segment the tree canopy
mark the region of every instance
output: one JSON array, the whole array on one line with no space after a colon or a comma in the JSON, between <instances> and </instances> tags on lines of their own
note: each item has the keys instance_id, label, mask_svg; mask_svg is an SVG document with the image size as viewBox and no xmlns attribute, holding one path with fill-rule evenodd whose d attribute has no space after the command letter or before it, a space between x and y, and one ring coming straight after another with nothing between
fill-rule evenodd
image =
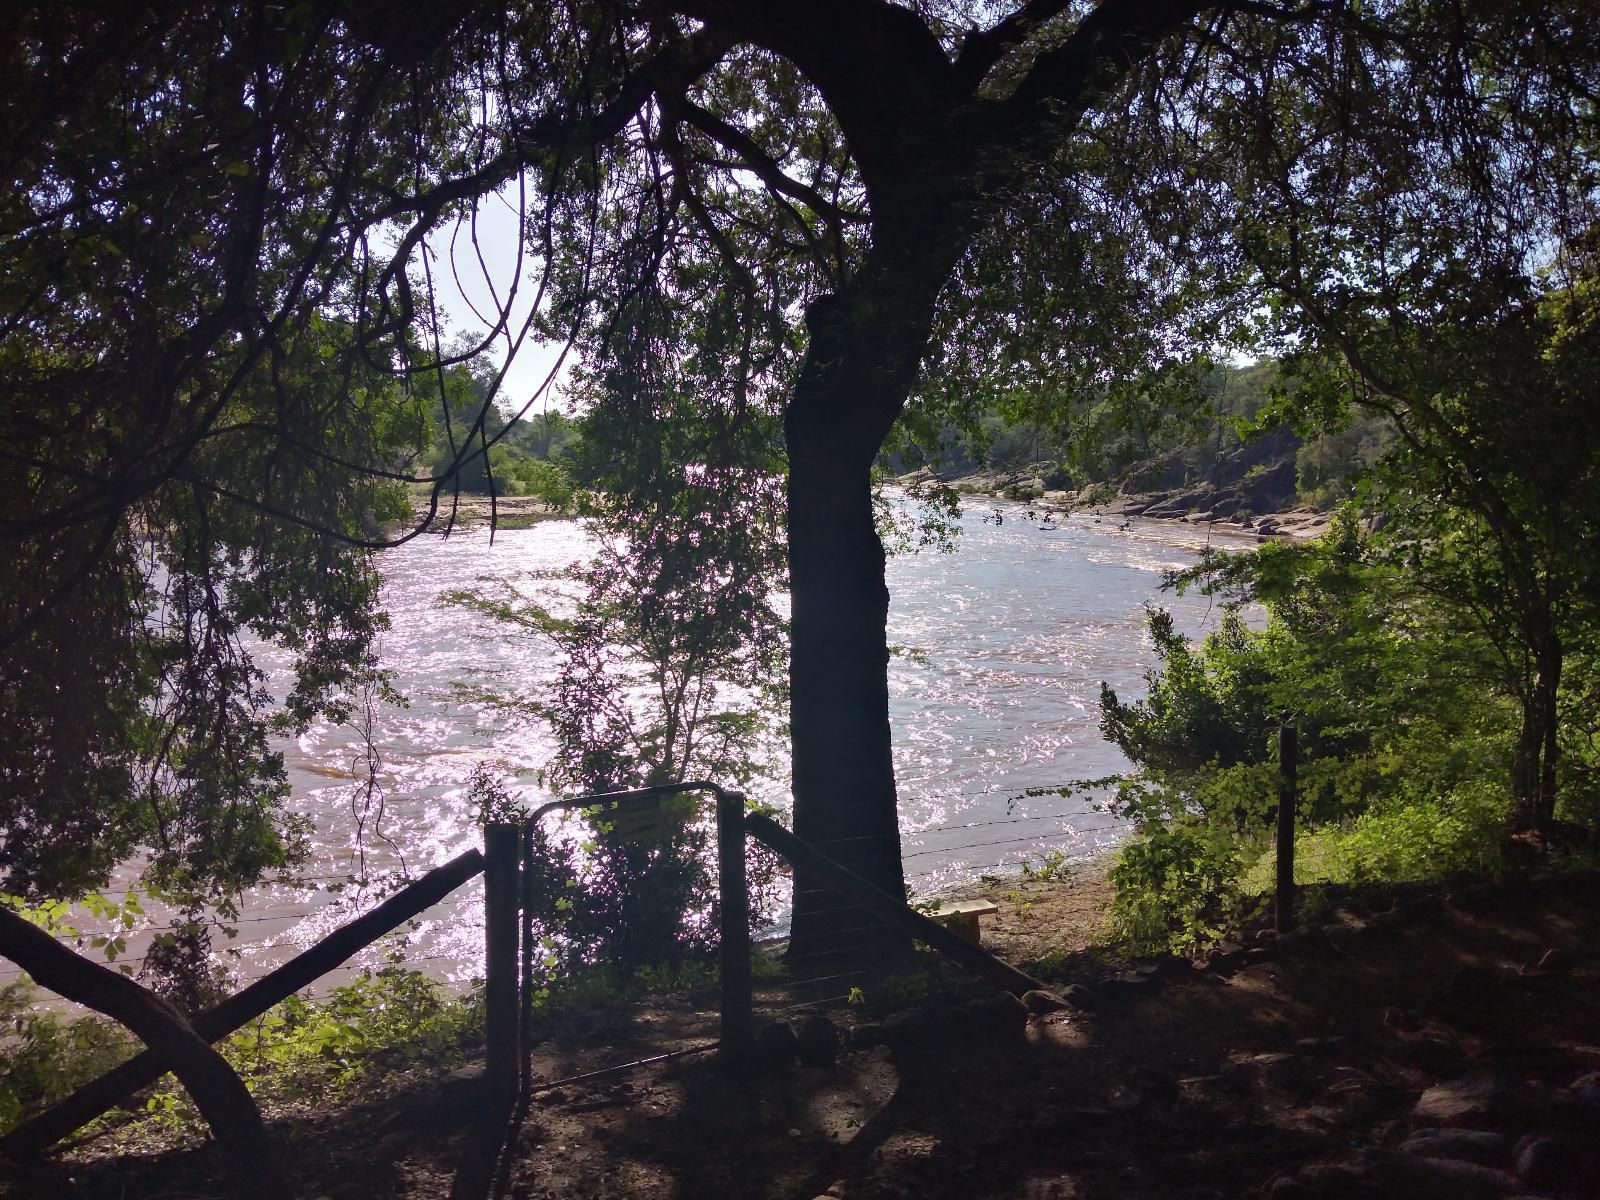
<instances>
[{"instance_id":1,"label":"tree canopy","mask_svg":"<svg viewBox=\"0 0 1600 1200\"><path fill-rule=\"evenodd\" d=\"M3 778L18 830L56 826L64 843L95 848L80 878L53 877L11 838L12 887L80 888L142 844L257 848L211 877L236 883L293 843L264 732L270 709L237 638L246 628L296 647L304 670L285 714L304 720L370 664L372 576L360 551L394 541L369 522L388 512L385 485L413 479L431 486L431 516L474 454L492 469L502 372L484 373L477 412L451 406L452 369L481 353L512 354L534 336L575 346L596 413L648 440L651 414L672 406L707 414L697 437L654 457L638 442L640 476L765 465L769 449L728 433L763 421L783 430L795 827L891 893L903 887L887 712L884 559L873 521L869 468L910 403L942 422L1006 396L1053 411L1143 376L1189 391L1205 352L1267 324L1286 345L1338 352L1357 374L1356 396L1387 403L1434 463L1452 443L1429 398L1495 396L1458 417L1467 434L1513 391L1436 386L1441 363L1401 351L1448 331L1462 348L1509 340L1549 296L1532 283L1592 226L1595 68L1585 5L1406 0L1358 4L1153 0L1116 4L733 0L577 0L519 7L455 0L401 13L366 0L208 3L107 12L71 1L8 15L0 239L7 257L0 342L0 479L21 501L0 519L16 567L0 596L6 712L31 714L28 738ZM523 237L477 342L454 352L438 304L461 271L488 273L477 218L486 204L513 207ZM849 938L801 873L794 936L801 953ZM418 469L433 412L451 414L450 460ZM111 681L68 703L61 678ZM247 822L243 838L205 813ZM89 622L114 635L84 644Z\"/></svg>"}]
</instances>

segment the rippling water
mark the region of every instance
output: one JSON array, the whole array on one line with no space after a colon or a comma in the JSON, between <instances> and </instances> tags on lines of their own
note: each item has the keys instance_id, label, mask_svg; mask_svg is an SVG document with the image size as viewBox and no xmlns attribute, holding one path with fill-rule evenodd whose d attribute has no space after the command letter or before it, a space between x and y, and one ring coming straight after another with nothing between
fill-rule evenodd
<instances>
[{"instance_id":1,"label":"rippling water","mask_svg":"<svg viewBox=\"0 0 1600 1200\"><path fill-rule=\"evenodd\" d=\"M1027 790L1118 773L1129 765L1118 750L1099 736L1100 681L1109 682L1124 698L1143 694L1145 672L1155 659L1144 629L1144 605L1159 601L1174 611L1180 629L1200 633L1213 615L1209 600L1159 594L1160 574L1193 558L1193 531L1151 526L1125 528L1079 515L1052 529L1021 520L1021 507L1001 505L1002 524L983 524L989 510L968 507L956 553L898 558L890 563L890 638L921 653L897 655L890 672L891 710L907 874L920 890L934 890L979 873L1016 867L1056 849L1079 858L1119 838L1118 824L1083 797L1025 796Z\"/></svg>"},{"instance_id":2,"label":"rippling water","mask_svg":"<svg viewBox=\"0 0 1600 1200\"><path fill-rule=\"evenodd\" d=\"M1020 505L968 507L955 553L922 552L890 561L891 716L908 875L921 892L1040 858L1054 849L1079 857L1117 840L1117 823L1080 798L1021 796L1026 790L1117 772L1127 763L1098 733L1098 692L1103 679L1125 696L1140 694L1153 654L1143 630L1143 606L1160 599L1188 632L1202 632L1213 615L1205 598L1159 597L1160 573L1191 558L1186 529L1125 527L1080 516L1048 529L1026 521ZM523 800L548 798L533 779L552 751L544 730L484 699L486 692L512 697L532 695L556 663L551 647L439 602L441 592L463 586L509 587L550 597L550 572L585 555L589 544L576 522L552 521L524 530L421 538L382 556L384 600L393 621L381 652L409 706L378 708L373 729L384 799L358 822L357 785L365 742L354 729L323 724L283 747L293 789L293 806L316 821L315 852L301 885L266 885L250 893L232 949L240 975L255 976L316 941L373 897L354 890L341 901L325 889L361 866L373 876L405 869L414 876L477 843L463 792L474 765L488 761L516 779ZM482 972L481 891L474 884L427 912L408 933L408 959L442 979L464 980ZM384 949L374 946L347 970L382 962ZM281 675L288 661L263 650L262 663ZM773 780L767 797L785 805L783 782ZM314 989L324 992L344 976L335 972ZM136 961L143 939L133 938L128 952Z\"/></svg>"}]
</instances>

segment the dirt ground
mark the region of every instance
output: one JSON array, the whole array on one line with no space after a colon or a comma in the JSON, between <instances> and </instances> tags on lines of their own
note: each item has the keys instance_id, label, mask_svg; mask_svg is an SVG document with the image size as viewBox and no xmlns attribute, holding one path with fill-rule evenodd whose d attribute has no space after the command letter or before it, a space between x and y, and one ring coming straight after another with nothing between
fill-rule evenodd
<instances>
[{"instance_id":1,"label":"dirt ground","mask_svg":"<svg viewBox=\"0 0 1600 1200\"><path fill-rule=\"evenodd\" d=\"M1009 1198L1435 1197L1600 1195L1594 1132L1600 1125L1600 883L1593 875L1527 879L1442 890L1335 897L1313 925L1287 939L1247 938L1206 962L1112 963L1092 948L1110 892L1102 876L1089 872L1064 879L999 884L985 890L1003 909L985 922L985 944L1015 963L1047 965L1053 991L1075 1003L1036 1015L920 954L918 969L853 977L854 997L829 980L810 998L771 978L760 984L766 1035L767 1068L747 1078L728 1072L712 1052L550 1088L551 1082L643 1057L693 1049L717 1036L713 993L598 1011L559 1029L536 1048L534 1068L542 1088L508 1128L475 1126L473 1079L423 1080L343 1108L281 1116L273 1125L309 1198L452 1197L834 1200L975 1200ZM10 1195L127 1200L224 1196L219 1158L210 1148L139 1158L67 1160L9 1177ZM794 1032L808 1065L787 1061Z\"/></svg>"}]
</instances>

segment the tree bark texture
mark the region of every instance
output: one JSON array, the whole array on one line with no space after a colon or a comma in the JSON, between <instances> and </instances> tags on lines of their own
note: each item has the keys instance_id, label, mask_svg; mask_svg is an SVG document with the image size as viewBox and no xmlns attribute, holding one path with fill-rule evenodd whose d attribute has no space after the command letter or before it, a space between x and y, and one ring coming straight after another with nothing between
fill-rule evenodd
<instances>
[{"instance_id":1,"label":"tree bark texture","mask_svg":"<svg viewBox=\"0 0 1600 1200\"><path fill-rule=\"evenodd\" d=\"M889 596L884 574L885 555L874 526L869 479L865 471L842 469L824 453L794 458L791 445L789 488L789 564L792 582L791 643L791 717L796 834L890 895L903 895L898 816L888 717L886 622ZM796 867L791 956L798 961L828 946L847 953L882 942L884 927L810 878L804 867Z\"/></svg>"},{"instance_id":2,"label":"tree bark texture","mask_svg":"<svg viewBox=\"0 0 1600 1200\"><path fill-rule=\"evenodd\" d=\"M923 260L918 271L881 271L874 286L847 299L824 296L806 315L812 338L806 363L784 421L788 456L788 543L791 586L791 722L795 834L890 896L905 894L888 711L887 589L884 550L873 519L871 467L879 447L904 405L926 341L937 291ZM789 957L798 970L820 958L891 952L910 943L798 865ZM939 246L930 246L934 278L942 278ZM893 305L876 300L892 294Z\"/></svg>"},{"instance_id":3,"label":"tree bark texture","mask_svg":"<svg viewBox=\"0 0 1600 1200\"><path fill-rule=\"evenodd\" d=\"M80 956L14 912L0 908L0 953L21 967L44 987L120 1022L165 1059L191 1095L223 1151L236 1194L255 1200L281 1200L292 1193L262 1122L258 1108L239 1076L176 1009L132 980Z\"/></svg>"}]
</instances>

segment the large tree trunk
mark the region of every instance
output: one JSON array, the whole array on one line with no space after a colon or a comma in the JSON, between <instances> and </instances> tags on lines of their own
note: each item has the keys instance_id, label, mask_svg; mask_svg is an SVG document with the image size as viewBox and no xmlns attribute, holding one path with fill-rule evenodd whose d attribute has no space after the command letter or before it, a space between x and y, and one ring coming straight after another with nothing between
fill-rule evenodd
<instances>
[{"instance_id":1,"label":"large tree trunk","mask_svg":"<svg viewBox=\"0 0 1600 1200\"><path fill-rule=\"evenodd\" d=\"M891 895L903 895L898 816L888 718L885 555L873 521L869 470L840 448L838 433L790 419L788 496L791 593L791 716L795 834ZM869 915L822 889L797 867L790 956L797 965L817 954L858 953L894 937Z\"/></svg>"},{"instance_id":2,"label":"large tree trunk","mask_svg":"<svg viewBox=\"0 0 1600 1200\"><path fill-rule=\"evenodd\" d=\"M83 958L12 911L0 907L0 954L24 968L40 985L122 1023L152 1049L161 1053L189 1092L223 1150L236 1194L256 1200L279 1200L291 1194L252 1097L236 1073L173 1007L129 978Z\"/></svg>"},{"instance_id":3,"label":"large tree trunk","mask_svg":"<svg viewBox=\"0 0 1600 1200\"><path fill-rule=\"evenodd\" d=\"M872 517L871 471L878 449L905 404L927 337L941 272L936 250L916 264L935 271L899 274L891 285L884 271L870 297L823 298L806 314L812 338L805 368L784 418L788 458L788 541L791 594L791 723L795 833L891 896L905 894L888 709L885 554ZM908 946L907 940L797 868L789 960L805 973L829 959L877 954Z\"/></svg>"}]
</instances>

